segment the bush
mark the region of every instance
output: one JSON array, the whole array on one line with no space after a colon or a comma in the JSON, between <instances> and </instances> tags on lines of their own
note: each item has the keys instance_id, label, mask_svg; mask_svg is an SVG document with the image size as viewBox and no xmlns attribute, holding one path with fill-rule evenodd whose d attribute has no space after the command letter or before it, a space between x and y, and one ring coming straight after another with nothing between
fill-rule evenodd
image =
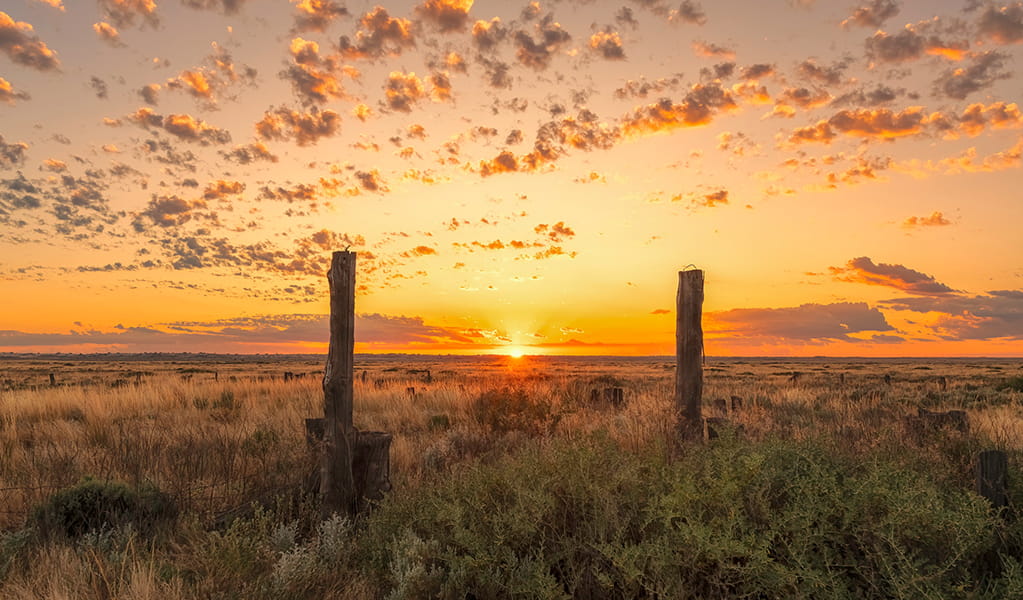
<instances>
[{"instance_id":1,"label":"bush","mask_svg":"<svg viewBox=\"0 0 1023 600\"><path fill-rule=\"evenodd\" d=\"M690 448L685 456L669 464L661 453L629 454L607 441L592 441L541 448L539 444L514 456L459 472L453 480L383 504L370 518L364 538L368 562L397 598L461 598L470 589L479 598L644 598L816 597L820 598L966 597L969 592L1016 583L1015 579L993 583L1000 574L984 565L993 550L997 557L996 522L984 500L964 490L952 489L880 455L865 458L837 455L819 444L785 441L755 443L727 440L708 447ZM1019 567L1006 572L1018 580Z\"/></svg>"},{"instance_id":2,"label":"bush","mask_svg":"<svg viewBox=\"0 0 1023 600\"><path fill-rule=\"evenodd\" d=\"M474 418L481 424L493 431L501 433L514 430L538 433L546 431L551 424L552 413L548 402L532 400L524 389L506 387L486 391L471 402L470 411Z\"/></svg>"},{"instance_id":3,"label":"bush","mask_svg":"<svg viewBox=\"0 0 1023 600\"><path fill-rule=\"evenodd\" d=\"M43 535L50 536L54 535L75 538L87 533L107 530L129 525L143 533L151 533L157 525L167 522L175 516L175 510L171 498L150 484L134 489L122 482L87 479L76 485L58 492L34 510L31 518L32 522Z\"/></svg>"}]
</instances>

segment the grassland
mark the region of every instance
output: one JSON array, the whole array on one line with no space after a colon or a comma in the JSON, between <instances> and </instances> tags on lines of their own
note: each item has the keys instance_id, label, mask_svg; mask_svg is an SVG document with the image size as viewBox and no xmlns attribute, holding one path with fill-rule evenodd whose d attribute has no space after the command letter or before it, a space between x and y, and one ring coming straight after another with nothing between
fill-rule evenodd
<instances>
[{"instance_id":1,"label":"grassland","mask_svg":"<svg viewBox=\"0 0 1023 600\"><path fill-rule=\"evenodd\" d=\"M1003 597L1023 593L1023 531L1009 510L997 513L972 491L975 454L984 448L1008 451L1013 481L1023 463L1023 361L991 360L710 359L705 368L705 416L727 418L720 439L680 444L673 433L673 359L359 357L355 387L355 426L394 434L390 461L394 490L367 518L319 522L308 488L317 452L305 440L304 419L322 414L319 374L323 361L315 357L181 357L6 357L0 369L0 598L426 598ZM121 481L140 517L65 533L53 521L55 496L89 477L97 490ZM904 420L919 409L967 411L971 431L914 431ZM620 406L592 394L609 386L625 390Z\"/></svg>"}]
</instances>

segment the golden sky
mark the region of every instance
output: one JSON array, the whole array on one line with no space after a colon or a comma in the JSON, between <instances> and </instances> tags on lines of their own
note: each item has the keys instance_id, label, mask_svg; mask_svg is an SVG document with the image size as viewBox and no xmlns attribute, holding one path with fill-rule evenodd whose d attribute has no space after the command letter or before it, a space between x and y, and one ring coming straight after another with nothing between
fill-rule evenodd
<instances>
[{"instance_id":1,"label":"golden sky","mask_svg":"<svg viewBox=\"0 0 1023 600\"><path fill-rule=\"evenodd\" d=\"M595 354L673 354L676 273L690 264L706 271L705 323L708 355L1023 356L1022 90L1015 70L1023 56L1023 1L809 0L561 0L550 2L411 0L379 3L333 0L9 0L0 13L0 352L318 352L326 349L326 271L332 250L358 251L357 352Z\"/></svg>"}]
</instances>

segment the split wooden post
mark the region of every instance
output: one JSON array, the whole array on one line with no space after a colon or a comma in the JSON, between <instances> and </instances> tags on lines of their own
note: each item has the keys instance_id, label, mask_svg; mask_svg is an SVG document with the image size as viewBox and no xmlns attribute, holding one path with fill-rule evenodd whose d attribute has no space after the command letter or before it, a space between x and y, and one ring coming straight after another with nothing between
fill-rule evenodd
<instances>
[{"instance_id":1,"label":"split wooden post","mask_svg":"<svg viewBox=\"0 0 1023 600\"><path fill-rule=\"evenodd\" d=\"M988 450L980 453L977 459L976 468L976 489L977 493L987 499L996 510L1008 506L1007 485L1007 456L1005 452L996 450Z\"/></svg>"},{"instance_id":2,"label":"split wooden post","mask_svg":"<svg viewBox=\"0 0 1023 600\"><path fill-rule=\"evenodd\" d=\"M704 298L704 272L698 269L679 271L679 281L677 297L676 343L675 403L678 416L678 429L682 438L694 439L702 436L702 399L703 377L702 367L703 353L702 306Z\"/></svg>"},{"instance_id":3,"label":"split wooden post","mask_svg":"<svg viewBox=\"0 0 1023 600\"><path fill-rule=\"evenodd\" d=\"M354 305L355 289L356 253L345 251L333 252L331 265L327 275L330 291L330 340L322 386L324 394L324 449L320 485L321 512L324 517L334 514L354 515L357 510L357 499L353 475L353 448L355 441L353 426Z\"/></svg>"}]
</instances>

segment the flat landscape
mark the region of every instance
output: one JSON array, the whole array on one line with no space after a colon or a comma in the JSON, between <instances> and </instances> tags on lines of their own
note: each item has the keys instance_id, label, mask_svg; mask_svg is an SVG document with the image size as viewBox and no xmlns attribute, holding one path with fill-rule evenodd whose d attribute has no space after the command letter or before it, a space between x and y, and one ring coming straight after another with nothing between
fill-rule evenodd
<instances>
[{"instance_id":1,"label":"flat landscape","mask_svg":"<svg viewBox=\"0 0 1023 600\"><path fill-rule=\"evenodd\" d=\"M389 494L358 520L318 519L315 484L320 451L306 439L305 419L323 415L322 357L311 355L5 355L0 362L0 597L11 598L737 597L997 597L1023 584L1023 532L1012 517L1023 454L1023 360L961 359L706 358L703 414L711 420L710 439L680 441L672 398L674 357L601 357L356 355L354 422L360 430L392 433ZM975 459L982 450L1005 450L1009 465L1009 508L998 511L975 492ZM920 423L919 411L964 411L969 422ZM97 516L89 498L105 498L117 509Z\"/></svg>"}]
</instances>

